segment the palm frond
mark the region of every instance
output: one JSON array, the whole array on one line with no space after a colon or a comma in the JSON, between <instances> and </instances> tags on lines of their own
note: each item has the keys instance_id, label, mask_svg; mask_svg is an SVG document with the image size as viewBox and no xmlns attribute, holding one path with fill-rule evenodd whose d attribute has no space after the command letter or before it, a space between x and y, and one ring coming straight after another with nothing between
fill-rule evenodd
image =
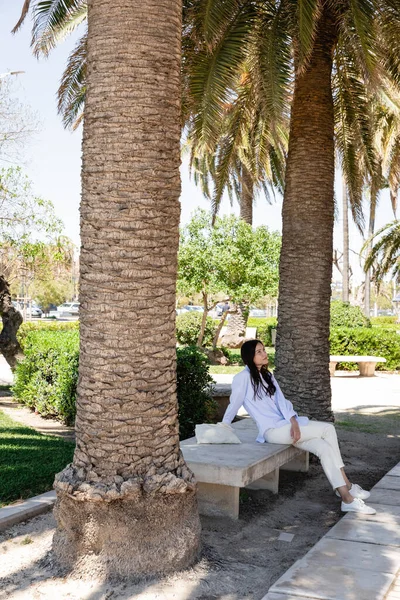
<instances>
[{"instance_id":1,"label":"palm frond","mask_svg":"<svg viewBox=\"0 0 400 600\"><path fill-rule=\"evenodd\" d=\"M87 32L79 41L76 47L70 55L68 61L67 66L63 74L60 86L58 92L58 112L62 115L64 126L69 128L76 129L83 117L83 111L86 94L87 53Z\"/></svg>"},{"instance_id":2,"label":"palm frond","mask_svg":"<svg viewBox=\"0 0 400 600\"><path fill-rule=\"evenodd\" d=\"M41 0L36 6L33 12L34 22L32 32L32 40L33 52L36 57L43 56L48 56L49 52L56 47L59 42L63 40L77 28L82 23L87 19L87 0Z\"/></svg>"},{"instance_id":3,"label":"palm frond","mask_svg":"<svg viewBox=\"0 0 400 600\"><path fill-rule=\"evenodd\" d=\"M315 34L321 12L321 5L320 0L297 0L297 11L298 59L298 63L297 67L301 69L306 66L314 45Z\"/></svg>"},{"instance_id":4,"label":"palm frond","mask_svg":"<svg viewBox=\"0 0 400 600\"><path fill-rule=\"evenodd\" d=\"M367 251L370 245L373 244L365 259L364 270L367 271L371 268L374 267L376 281L381 281L383 277L392 271L399 272L400 244L400 222L395 220L380 229L364 243L360 253ZM373 241L380 237L374 245Z\"/></svg>"}]
</instances>

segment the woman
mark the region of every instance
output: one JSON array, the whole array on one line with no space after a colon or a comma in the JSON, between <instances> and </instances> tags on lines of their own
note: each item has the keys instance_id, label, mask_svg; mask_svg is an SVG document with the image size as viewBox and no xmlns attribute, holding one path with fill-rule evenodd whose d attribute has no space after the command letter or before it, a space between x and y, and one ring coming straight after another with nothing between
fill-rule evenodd
<instances>
[{"instance_id":1,"label":"woman","mask_svg":"<svg viewBox=\"0 0 400 600\"><path fill-rule=\"evenodd\" d=\"M355 512L367 514L376 514L375 510L363 502L371 494L356 484L351 484L346 475L334 426L330 423L311 421L306 417L299 417L293 408L292 403L285 398L276 380L267 367L268 359L264 346L259 340L249 340L244 343L241 349L241 355L246 368L233 378L230 402L222 421L229 426L242 404L257 425L259 432L257 441L261 443L292 444L319 457L326 476L338 496L342 499L341 510L345 512Z\"/></svg>"}]
</instances>

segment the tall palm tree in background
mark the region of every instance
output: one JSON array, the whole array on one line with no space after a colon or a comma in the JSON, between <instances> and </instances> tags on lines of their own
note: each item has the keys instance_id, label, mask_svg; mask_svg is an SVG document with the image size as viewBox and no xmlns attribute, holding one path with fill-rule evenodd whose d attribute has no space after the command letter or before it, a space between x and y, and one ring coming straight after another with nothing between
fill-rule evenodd
<instances>
[{"instance_id":1,"label":"tall palm tree in background","mask_svg":"<svg viewBox=\"0 0 400 600\"><path fill-rule=\"evenodd\" d=\"M180 114L181 1L131 0L97 0L88 5L87 72L83 145L80 278L80 326L81 338L76 427L76 448L72 464L56 477L57 504L56 508L57 528L52 545L60 561L70 567L87 557L109 576L160 573L187 567L198 555L200 528L193 475L186 467L179 449L176 388L175 303L178 240L180 180L179 176L181 123Z\"/></svg>"},{"instance_id":2,"label":"tall palm tree in background","mask_svg":"<svg viewBox=\"0 0 400 600\"><path fill-rule=\"evenodd\" d=\"M291 116L283 208L283 238L280 269L279 311L277 341L277 372L285 392L310 414L318 418L333 418L330 407L329 352L329 318L334 202L334 138L342 160L353 218L362 226L362 200L363 170L361 158L374 170L374 156L366 91L379 89L391 80L396 84L400 81L398 52L400 24L399 8L396 2L357 0L353 2L330 0L315 0L305 3L273 2L247 3L231 0L223 3L204 0L190 3L190 9L196 13L205 43L205 58L195 63L188 84L192 92L190 105L195 118L196 137L206 147L213 148L224 117L223 108L235 88L235 78L245 58L253 55L261 66L261 103L271 124L280 122L291 101ZM247 30L243 23L243 15L248 11L244 21L251 24Z\"/></svg>"},{"instance_id":3,"label":"tall palm tree in background","mask_svg":"<svg viewBox=\"0 0 400 600\"><path fill-rule=\"evenodd\" d=\"M369 219L366 245L364 249L369 256L372 251L375 226L376 213L381 191L388 186L390 193L390 199L394 216L396 216L398 194L400 186L400 97L396 90L388 90L392 94L383 96L373 109L374 127L374 142L376 161L376 168L368 179L369 205ZM370 317L370 293L372 272L370 268L365 271L365 282L364 309L366 316Z\"/></svg>"}]
</instances>

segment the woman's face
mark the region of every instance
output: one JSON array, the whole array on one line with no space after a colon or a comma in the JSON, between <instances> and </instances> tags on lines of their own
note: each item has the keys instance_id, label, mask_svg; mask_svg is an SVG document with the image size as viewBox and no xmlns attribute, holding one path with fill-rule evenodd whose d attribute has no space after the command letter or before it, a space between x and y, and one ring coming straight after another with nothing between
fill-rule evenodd
<instances>
[{"instance_id":1,"label":"woman's face","mask_svg":"<svg viewBox=\"0 0 400 600\"><path fill-rule=\"evenodd\" d=\"M255 365L259 370L263 366L267 366L268 364L268 357L264 347L262 343L258 343L255 350L255 353L253 361Z\"/></svg>"}]
</instances>

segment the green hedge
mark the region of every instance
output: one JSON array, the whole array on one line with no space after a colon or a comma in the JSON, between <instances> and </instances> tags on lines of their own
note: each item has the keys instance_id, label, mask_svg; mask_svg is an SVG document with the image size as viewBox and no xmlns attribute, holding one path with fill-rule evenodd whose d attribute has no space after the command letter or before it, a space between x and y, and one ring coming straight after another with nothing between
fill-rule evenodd
<instances>
[{"instance_id":1,"label":"green hedge","mask_svg":"<svg viewBox=\"0 0 400 600\"><path fill-rule=\"evenodd\" d=\"M44 416L53 416L68 424L74 423L76 408L76 389L78 377L79 349L79 331L32 331L25 337L25 358L17 365L13 392L18 399ZM209 362L205 355L196 347L177 348L177 390L179 410L180 438L184 439L194 434L194 427L196 423L206 422L213 419L216 407L211 395L212 378L209 374Z\"/></svg>"},{"instance_id":2,"label":"green hedge","mask_svg":"<svg viewBox=\"0 0 400 600\"><path fill-rule=\"evenodd\" d=\"M183 345L196 345L198 337L200 332L203 313L195 311L191 311L180 314L176 318L176 334L178 342ZM202 345L206 347L212 346L213 340L215 334L216 328L214 321L211 317L207 317L205 332Z\"/></svg>"},{"instance_id":3,"label":"green hedge","mask_svg":"<svg viewBox=\"0 0 400 600\"><path fill-rule=\"evenodd\" d=\"M330 323L331 327L349 327L353 328L366 327L371 327L371 322L363 313L360 307L351 305L347 303L337 300L331 302L330 313Z\"/></svg>"},{"instance_id":4,"label":"green hedge","mask_svg":"<svg viewBox=\"0 0 400 600\"><path fill-rule=\"evenodd\" d=\"M209 360L196 346L188 346L187 347L177 348L177 386L179 423L180 439L186 439L193 436L196 424L213 421L217 408L216 403L212 397L211 392L213 380L209 373Z\"/></svg>"},{"instance_id":5,"label":"green hedge","mask_svg":"<svg viewBox=\"0 0 400 600\"><path fill-rule=\"evenodd\" d=\"M256 324L252 324L247 326L257 326L257 332L256 334L258 339L267 347L272 347L272 329L275 329L277 326L277 318L273 317L263 319L258 321L263 321Z\"/></svg>"},{"instance_id":6,"label":"green hedge","mask_svg":"<svg viewBox=\"0 0 400 600\"><path fill-rule=\"evenodd\" d=\"M372 326L391 325L400 327L400 323L396 323L398 317L394 316L379 316L377 317L371 317L370 319Z\"/></svg>"},{"instance_id":7,"label":"green hedge","mask_svg":"<svg viewBox=\"0 0 400 600\"><path fill-rule=\"evenodd\" d=\"M21 324L17 334L17 338L23 350L24 349L27 336L32 332L41 331L51 331L55 332L60 331L79 331L79 321L62 322L52 321L40 321L30 322L28 321Z\"/></svg>"},{"instance_id":8,"label":"green hedge","mask_svg":"<svg viewBox=\"0 0 400 600\"><path fill-rule=\"evenodd\" d=\"M14 394L18 399L44 416L55 416L68 424L73 423L75 415L76 388L78 376L79 348L79 331L30 331L24 339L24 359L16 366L15 379L13 390Z\"/></svg>"},{"instance_id":9,"label":"green hedge","mask_svg":"<svg viewBox=\"0 0 400 600\"><path fill-rule=\"evenodd\" d=\"M394 331L386 329L380 329L376 327L370 328L355 328L337 327L331 328L330 337L330 350L331 354L340 355L372 355L386 358L387 363L378 363L376 368L379 370L400 370L400 335ZM358 366L347 362L345 366L342 362L341 368L345 367L349 370L356 370Z\"/></svg>"}]
</instances>

